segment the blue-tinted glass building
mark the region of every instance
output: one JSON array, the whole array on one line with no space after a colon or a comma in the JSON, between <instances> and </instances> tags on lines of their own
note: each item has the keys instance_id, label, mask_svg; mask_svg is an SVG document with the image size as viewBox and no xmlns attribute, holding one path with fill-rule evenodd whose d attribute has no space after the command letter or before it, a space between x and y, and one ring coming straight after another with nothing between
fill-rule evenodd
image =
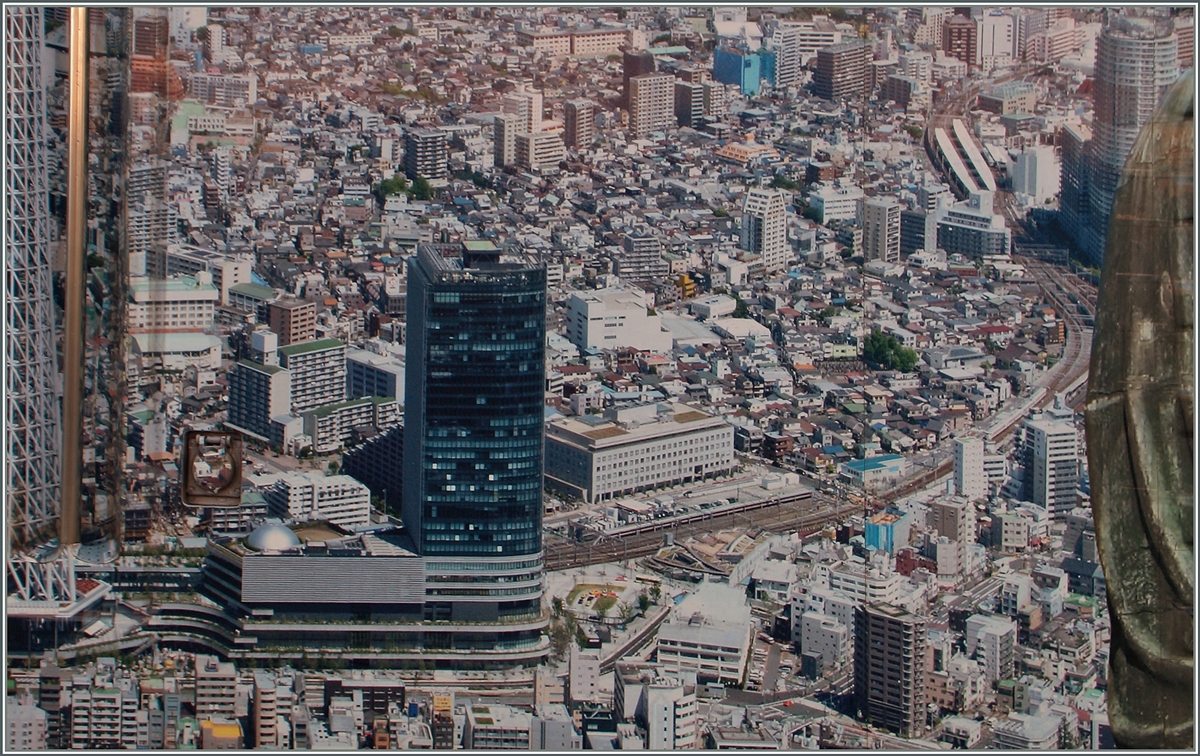
<instances>
[{"instance_id":1,"label":"blue-tinted glass building","mask_svg":"<svg viewBox=\"0 0 1200 756\"><path fill-rule=\"evenodd\" d=\"M773 79L774 63L774 55L771 53L769 62L765 60L763 55L733 48L719 47L714 54L712 75L714 80L726 84L738 85L744 95L751 96L759 93L761 79L769 73L764 69L770 67L770 75Z\"/></svg>"},{"instance_id":2,"label":"blue-tinted glass building","mask_svg":"<svg viewBox=\"0 0 1200 756\"><path fill-rule=\"evenodd\" d=\"M545 269L529 256L504 254L491 242L475 241L458 244L421 244L409 269L403 519L420 555L489 558L540 555L542 518L545 308Z\"/></svg>"}]
</instances>

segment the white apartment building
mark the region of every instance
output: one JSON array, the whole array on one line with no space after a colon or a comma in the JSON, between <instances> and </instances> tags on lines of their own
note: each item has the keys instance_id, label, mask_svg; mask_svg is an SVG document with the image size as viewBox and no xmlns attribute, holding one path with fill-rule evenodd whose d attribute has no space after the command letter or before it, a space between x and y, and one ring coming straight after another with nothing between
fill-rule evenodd
<instances>
[{"instance_id":1,"label":"white apartment building","mask_svg":"<svg viewBox=\"0 0 1200 756\"><path fill-rule=\"evenodd\" d=\"M786 232L786 204L783 193L775 190L756 188L751 188L746 193L744 201L741 234L741 245L744 250L760 254L764 271L768 273L783 270L790 256ZM897 225L899 217L897 209Z\"/></svg>"},{"instance_id":2,"label":"white apartment building","mask_svg":"<svg viewBox=\"0 0 1200 756\"><path fill-rule=\"evenodd\" d=\"M825 224L834 220L858 221L860 219L864 194L862 189L857 186L843 186L823 185L809 192L809 206L817 213L819 223Z\"/></svg>"},{"instance_id":3,"label":"white apartment building","mask_svg":"<svg viewBox=\"0 0 1200 756\"><path fill-rule=\"evenodd\" d=\"M599 700L599 693L598 688L600 673L600 659L598 654L583 651L576 646L572 645L569 658L569 700L572 704Z\"/></svg>"},{"instance_id":4,"label":"white apartment building","mask_svg":"<svg viewBox=\"0 0 1200 756\"><path fill-rule=\"evenodd\" d=\"M823 16L817 16L812 21L802 22L779 22L770 33L769 42L776 55L774 87L782 88L799 84L800 70L814 57L819 49L840 43L842 39L842 34L831 20Z\"/></svg>"},{"instance_id":5,"label":"white apartment building","mask_svg":"<svg viewBox=\"0 0 1200 756\"><path fill-rule=\"evenodd\" d=\"M697 748L698 705L694 692L687 692L680 682L671 678L658 678L644 688L640 704L639 717L647 734L647 748L655 751L676 750L692 750Z\"/></svg>"},{"instance_id":6,"label":"white apartment building","mask_svg":"<svg viewBox=\"0 0 1200 756\"><path fill-rule=\"evenodd\" d=\"M127 325L129 333L205 331L212 328L216 304L219 299L219 292L212 284L211 274L200 272L194 277L186 276L164 280L151 280L147 278L132 278L129 287L130 300L127 311Z\"/></svg>"},{"instance_id":7,"label":"white apartment building","mask_svg":"<svg viewBox=\"0 0 1200 756\"><path fill-rule=\"evenodd\" d=\"M1016 623L1010 619L985 615L973 615L967 619L965 636L967 656L981 659L988 683L1003 679L1009 679L1013 676L1017 630Z\"/></svg>"},{"instance_id":8,"label":"white apartment building","mask_svg":"<svg viewBox=\"0 0 1200 756\"><path fill-rule=\"evenodd\" d=\"M354 34L332 34L326 36L326 44L328 48L368 46L374 44L374 36L369 33L356 33Z\"/></svg>"},{"instance_id":9,"label":"white apartment building","mask_svg":"<svg viewBox=\"0 0 1200 756\"><path fill-rule=\"evenodd\" d=\"M321 339L291 344L278 348L280 366L288 370L291 376L291 394L292 412L297 414L312 408L344 401L346 397L346 345L338 339Z\"/></svg>"},{"instance_id":10,"label":"white apartment building","mask_svg":"<svg viewBox=\"0 0 1200 756\"><path fill-rule=\"evenodd\" d=\"M1008 255L1011 251L1011 231L1007 226L1003 215L992 212L993 195L992 191L973 191L967 201L939 207L935 212L937 231L937 246L951 254L956 253L975 258L985 255Z\"/></svg>"},{"instance_id":11,"label":"white apartment building","mask_svg":"<svg viewBox=\"0 0 1200 756\"><path fill-rule=\"evenodd\" d=\"M984 468L984 442L982 438L969 437L954 439L954 484L956 493L969 499L978 499L987 495L989 481Z\"/></svg>"},{"instance_id":12,"label":"white apartment building","mask_svg":"<svg viewBox=\"0 0 1200 756\"><path fill-rule=\"evenodd\" d=\"M802 653L820 653L823 670L838 667L851 656L852 645L850 639L850 631L846 625L832 617L810 611L800 616L800 649Z\"/></svg>"},{"instance_id":13,"label":"white apartment building","mask_svg":"<svg viewBox=\"0 0 1200 756\"><path fill-rule=\"evenodd\" d=\"M895 197L874 197L863 201L863 247L865 259L878 260L896 264L900 259L900 226L901 208Z\"/></svg>"},{"instance_id":14,"label":"white apartment building","mask_svg":"<svg viewBox=\"0 0 1200 756\"><path fill-rule=\"evenodd\" d=\"M533 722L533 714L511 707L502 705L466 706L466 721L464 729L464 746L470 750L527 750L531 748L531 730Z\"/></svg>"},{"instance_id":15,"label":"white apartment building","mask_svg":"<svg viewBox=\"0 0 1200 756\"><path fill-rule=\"evenodd\" d=\"M47 746L46 737L48 716L46 711L31 703L24 704L10 704L5 707L5 751L45 750Z\"/></svg>"},{"instance_id":16,"label":"white apartment building","mask_svg":"<svg viewBox=\"0 0 1200 756\"><path fill-rule=\"evenodd\" d=\"M836 564L828 572L829 589L841 591L861 602L872 603L886 603L896 605L907 605L912 593L908 579L896 572L886 572L877 567L860 562L843 561Z\"/></svg>"},{"instance_id":17,"label":"white apartment building","mask_svg":"<svg viewBox=\"0 0 1200 756\"><path fill-rule=\"evenodd\" d=\"M369 488L348 475L326 476L318 472L303 473L290 472L282 475L264 494L273 512L282 513L296 521L308 521L325 520L348 530L369 525L371 508Z\"/></svg>"},{"instance_id":18,"label":"white apartment building","mask_svg":"<svg viewBox=\"0 0 1200 756\"><path fill-rule=\"evenodd\" d=\"M675 77L670 74L656 74L637 76L630 79L630 116L629 127L634 139L643 139L653 131L670 129L674 124L674 87Z\"/></svg>"},{"instance_id":19,"label":"white apartment building","mask_svg":"<svg viewBox=\"0 0 1200 756\"><path fill-rule=\"evenodd\" d=\"M670 332L663 329L659 315L649 315L644 292L639 289L610 288L601 290L573 292L567 303L567 338L581 350L615 349L628 347L668 354L673 344Z\"/></svg>"},{"instance_id":20,"label":"white apartment building","mask_svg":"<svg viewBox=\"0 0 1200 756\"><path fill-rule=\"evenodd\" d=\"M257 77L253 74L242 75L228 74L210 74L197 72L190 75L189 82L191 96L201 102L226 107L242 107L253 104L257 99ZM214 26L209 26L210 33Z\"/></svg>"},{"instance_id":21,"label":"white apartment building","mask_svg":"<svg viewBox=\"0 0 1200 756\"><path fill-rule=\"evenodd\" d=\"M91 685L91 678L83 678L83 685L77 685L71 694L70 745L71 749L132 749L136 747L138 698L136 693L99 685Z\"/></svg>"},{"instance_id":22,"label":"white apartment building","mask_svg":"<svg viewBox=\"0 0 1200 756\"><path fill-rule=\"evenodd\" d=\"M803 634L803 616L809 612L834 619L849 629L853 628L855 607L860 603L857 599L841 591L818 586L806 586L791 595L791 639L793 643L802 644ZM847 659L853 654L852 643L847 652Z\"/></svg>"},{"instance_id":23,"label":"white apartment building","mask_svg":"<svg viewBox=\"0 0 1200 756\"><path fill-rule=\"evenodd\" d=\"M224 662L214 655L197 654L195 658L195 705L198 718L203 719L213 716L233 719L235 716L236 702L237 674L235 666L232 662Z\"/></svg>"},{"instance_id":24,"label":"white apartment building","mask_svg":"<svg viewBox=\"0 0 1200 756\"><path fill-rule=\"evenodd\" d=\"M608 500L634 492L652 490L665 485L702 480L731 472L734 466L733 427L722 419L685 405L646 405L619 411L609 410L604 417L555 418L546 430L545 475L551 482L589 502Z\"/></svg>"},{"instance_id":25,"label":"white apartment building","mask_svg":"<svg viewBox=\"0 0 1200 756\"><path fill-rule=\"evenodd\" d=\"M538 132L516 135L514 147L516 165L527 169L540 171L557 168L559 164L565 157L565 149L562 132Z\"/></svg>"},{"instance_id":26,"label":"white apartment building","mask_svg":"<svg viewBox=\"0 0 1200 756\"><path fill-rule=\"evenodd\" d=\"M714 583L702 583L696 591L683 600L660 628L657 644L657 663L670 673L693 672L698 680L735 684L743 682L753 637L750 607L746 604L744 593L736 587Z\"/></svg>"},{"instance_id":27,"label":"white apartment building","mask_svg":"<svg viewBox=\"0 0 1200 756\"><path fill-rule=\"evenodd\" d=\"M265 365L242 359L229 374L229 410L226 424L261 440L272 440L272 420L287 415L291 405L291 373L276 365Z\"/></svg>"},{"instance_id":28,"label":"white apartment building","mask_svg":"<svg viewBox=\"0 0 1200 756\"><path fill-rule=\"evenodd\" d=\"M1073 423L1049 418L1025 420L1024 426L1026 437L1026 458L1029 469L1027 475L1031 482L1031 501L1045 508L1053 515L1069 512L1075 505L1078 476L1078 445L1077 432Z\"/></svg>"}]
</instances>

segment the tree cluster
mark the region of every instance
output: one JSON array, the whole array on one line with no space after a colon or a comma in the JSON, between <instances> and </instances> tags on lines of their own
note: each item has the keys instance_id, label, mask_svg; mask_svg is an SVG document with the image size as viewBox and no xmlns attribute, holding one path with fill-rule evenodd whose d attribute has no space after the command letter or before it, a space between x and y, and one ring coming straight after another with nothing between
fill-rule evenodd
<instances>
[{"instance_id":1,"label":"tree cluster","mask_svg":"<svg viewBox=\"0 0 1200 756\"><path fill-rule=\"evenodd\" d=\"M916 365L919 359L916 351L902 346L894 336L880 332L874 332L867 337L864 343L863 354L863 359L867 362L885 369L896 370L903 372L911 371Z\"/></svg>"}]
</instances>

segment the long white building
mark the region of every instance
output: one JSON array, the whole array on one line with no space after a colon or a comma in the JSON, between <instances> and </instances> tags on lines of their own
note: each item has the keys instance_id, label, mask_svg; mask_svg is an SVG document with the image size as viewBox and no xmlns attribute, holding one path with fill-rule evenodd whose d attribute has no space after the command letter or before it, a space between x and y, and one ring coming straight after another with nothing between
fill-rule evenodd
<instances>
[{"instance_id":1,"label":"long white building","mask_svg":"<svg viewBox=\"0 0 1200 756\"><path fill-rule=\"evenodd\" d=\"M355 479L346 475L325 476L320 473L305 473L291 472L283 475L264 494L272 511L298 521L324 520L344 528L352 529L370 524L370 489Z\"/></svg>"},{"instance_id":2,"label":"long white building","mask_svg":"<svg viewBox=\"0 0 1200 756\"><path fill-rule=\"evenodd\" d=\"M211 329L219 293L212 283L211 275L206 272L198 272L195 277L186 276L158 281L145 278L132 278L129 288L130 299L127 311L128 333L173 332L198 332Z\"/></svg>"},{"instance_id":3,"label":"long white building","mask_svg":"<svg viewBox=\"0 0 1200 756\"><path fill-rule=\"evenodd\" d=\"M629 348L666 353L672 348L672 335L662 327L660 316L648 314L644 292L634 289L611 288L594 291L574 292L567 302L567 338L581 350Z\"/></svg>"},{"instance_id":4,"label":"long white building","mask_svg":"<svg viewBox=\"0 0 1200 756\"><path fill-rule=\"evenodd\" d=\"M604 417L555 418L546 428L545 475L551 482L590 503L679 483L699 481L732 471L734 467L733 427L722 419L686 405L651 405L608 411Z\"/></svg>"}]
</instances>

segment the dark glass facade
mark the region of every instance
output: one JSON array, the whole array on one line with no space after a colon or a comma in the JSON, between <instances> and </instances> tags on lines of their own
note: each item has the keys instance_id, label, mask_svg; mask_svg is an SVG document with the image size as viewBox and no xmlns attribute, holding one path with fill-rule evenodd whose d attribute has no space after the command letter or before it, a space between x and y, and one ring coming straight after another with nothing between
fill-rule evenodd
<instances>
[{"instance_id":1,"label":"dark glass facade","mask_svg":"<svg viewBox=\"0 0 1200 756\"><path fill-rule=\"evenodd\" d=\"M545 269L538 261L526 256L502 255L486 241L460 244L421 244L409 267L408 304L403 518L420 554L427 556L500 557L538 554L541 550L544 419Z\"/></svg>"}]
</instances>

